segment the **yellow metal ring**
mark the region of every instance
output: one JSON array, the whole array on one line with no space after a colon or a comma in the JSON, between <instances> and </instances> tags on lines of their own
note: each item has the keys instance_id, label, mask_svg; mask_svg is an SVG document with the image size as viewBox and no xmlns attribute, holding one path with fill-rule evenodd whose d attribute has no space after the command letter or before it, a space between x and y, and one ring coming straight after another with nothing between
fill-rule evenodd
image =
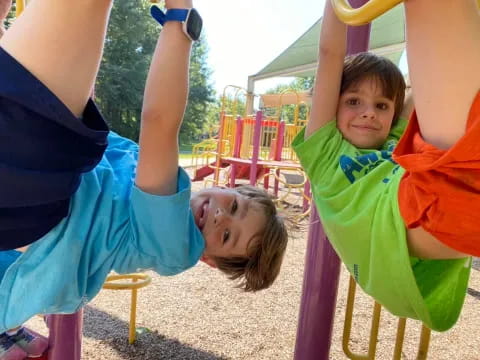
<instances>
[{"instance_id":1,"label":"yellow metal ring","mask_svg":"<svg viewBox=\"0 0 480 360\"><path fill-rule=\"evenodd\" d=\"M103 286L104 289L119 290L127 290L138 289L146 286L151 283L151 278L149 275L138 273L133 274L117 275L109 275L106 280ZM132 280L132 282L115 282L119 280L124 280L127 279Z\"/></svg>"},{"instance_id":2,"label":"yellow metal ring","mask_svg":"<svg viewBox=\"0 0 480 360\"><path fill-rule=\"evenodd\" d=\"M355 26L369 23L376 18L400 3L403 0L371 0L359 8L352 8L347 0L331 0L335 12L340 20L349 25Z\"/></svg>"}]
</instances>

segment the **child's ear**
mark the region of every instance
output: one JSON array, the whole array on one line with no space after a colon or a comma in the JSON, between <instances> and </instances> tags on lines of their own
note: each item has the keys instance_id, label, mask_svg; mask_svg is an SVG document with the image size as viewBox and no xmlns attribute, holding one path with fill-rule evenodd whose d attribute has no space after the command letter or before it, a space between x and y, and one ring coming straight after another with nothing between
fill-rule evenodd
<instances>
[{"instance_id":1,"label":"child's ear","mask_svg":"<svg viewBox=\"0 0 480 360\"><path fill-rule=\"evenodd\" d=\"M213 268L217 268L217 266L215 262L209 257L206 255L202 255L200 259L200 260L208 265Z\"/></svg>"}]
</instances>

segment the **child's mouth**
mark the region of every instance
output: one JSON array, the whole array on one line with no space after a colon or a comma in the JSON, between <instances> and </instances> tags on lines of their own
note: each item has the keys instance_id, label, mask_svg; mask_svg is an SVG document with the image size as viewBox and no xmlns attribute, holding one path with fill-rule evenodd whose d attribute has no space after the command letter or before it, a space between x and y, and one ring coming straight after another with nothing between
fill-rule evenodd
<instances>
[{"instance_id":1,"label":"child's mouth","mask_svg":"<svg viewBox=\"0 0 480 360\"><path fill-rule=\"evenodd\" d=\"M208 216L209 200L207 199L200 205L197 211L197 225L201 231L203 229L207 221Z\"/></svg>"},{"instance_id":2,"label":"child's mouth","mask_svg":"<svg viewBox=\"0 0 480 360\"><path fill-rule=\"evenodd\" d=\"M353 129L354 128L360 131L364 131L368 132L373 131L377 131L377 130L374 126L368 125L353 125Z\"/></svg>"}]
</instances>

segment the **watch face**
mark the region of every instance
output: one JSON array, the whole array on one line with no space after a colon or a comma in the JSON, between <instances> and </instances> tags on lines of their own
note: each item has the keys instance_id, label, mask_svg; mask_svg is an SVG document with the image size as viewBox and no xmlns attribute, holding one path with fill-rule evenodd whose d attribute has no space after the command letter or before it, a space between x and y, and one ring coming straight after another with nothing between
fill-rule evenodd
<instances>
[{"instance_id":1,"label":"watch face","mask_svg":"<svg viewBox=\"0 0 480 360\"><path fill-rule=\"evenodd\" d=\"M198 40L200 36L202 28L203 21L198 12L193 8L190 10L186 26L186 29L188 34L192 39L193 40Z\"/></svg>"}]
</instances>

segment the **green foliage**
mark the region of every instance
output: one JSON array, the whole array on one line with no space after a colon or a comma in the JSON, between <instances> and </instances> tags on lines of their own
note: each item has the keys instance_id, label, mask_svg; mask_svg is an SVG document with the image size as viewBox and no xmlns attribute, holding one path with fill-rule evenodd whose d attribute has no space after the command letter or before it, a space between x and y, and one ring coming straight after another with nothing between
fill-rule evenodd
<instances>
[{"instance_id":1,"label":"green foliage","mask_svg":"<svg viewBox=\"0 0 480 360\"><path fill-rule=\"evenodd\" d=\"M189 144L199 141L202 134L208 132L208 118L215 100L214 98L215 94L213 87L209 81L211 75L211 71L207 64L208 47L204 36L202 35L199 41L195 42L192 49L192 53L190 63L190 89L188 102L182 126L180 130L180 144Z\"/></svg>"},{"instance_id":2,"label":"green foliage","mask_svg":"<svg viewBox=\"0 0 480 360\"><path fill-rule=\"evenodd\" d=\"M16 18L16 3L13 3L11 7L10 11L5 19L4 23L5 29L8 29Z\"/></svg>"},{"instance_id":3,"label":"green foliage","mask_svg":"<svg viewBox=\"0 0 480 360\"><path fill-rule=\"evenodd\" d=\"M221 109L221 105L223 101L224 107L224 108L227 114L231 114L235 116L245 116L246 114L246 101L245 96L237 96L237 97L226 95L225 97L221 97L218 101L220 109Z\"/></svg>"},{"instance_id":4,"label":"green foliage","mask_svg":"<svg viewBox=\"0 0 480 360\"><path fill-rule=\"evenodd\" d=\"M233 94L227 94L224 96L220 96L214 101L216 102L210 104L208 110L206 117L206 122L204 126L204 135L210 137L214 136L218 134L220 119L220 113L222 109L222 102L223 104L224 111L228 114L236 116L246 116L246 101L245 96L236 96Z\"/></svg>"},{"instance_id":5,"label":"green foliage","mask_svg":"<svg viewBox=\"0 0 480 360\"><path fill-rule=\"evenodd\" d=\"M159 32L158 24L150 17L149 12L150 3L146 0L140 1L116 1L112 10L110 23L105 44L105 49L99 74L97 80L95 92L96 100L103 114L113 130L128 138L138 140L144 86L148 69Z\"/></svg>"},{"instance_id":6,"label":"green foliage","mask_svg":"<svg viewBox=\"0 0 480 360\"><path fill-rule=\"evenodd\" d=\"M308 90L313 87L314 81L314 77L309 77L305 78L297 78L289 84L283 84L279 85L274 88L270 89L265 93L269 94L278 94L290 90L301 92ZM285 105L282 109L280 117L288 123L293 123L294 119L294 113L295 105ZM307 110L305 106L301 106L299 109L299 119L305 119ZM266 115L275 115L276 111L275 109L267 109Z\"/></svg>"},{"instance_id":7,"label":"green foliage","mask_svg":"<svg viewBox=\"0 0 480 360\"><path fill-rule=\"evenodd\" d=\"M150 2L146 0L139 1L116 1L113 8L105 46L104 54L95 90L96 100L103 114L113 130L128 138L138 141L141 117L141 112L144 88L149 66L161 27L149 15ZM208 50L204 37L199 41L195 43L192 50L190 73L190 87L189 100L180 134L180 143L192 143L203 130L209 105L213 100L213 88L207 83L211 73L207 66L206 59Z\"/></svg>"}]
</instances>

